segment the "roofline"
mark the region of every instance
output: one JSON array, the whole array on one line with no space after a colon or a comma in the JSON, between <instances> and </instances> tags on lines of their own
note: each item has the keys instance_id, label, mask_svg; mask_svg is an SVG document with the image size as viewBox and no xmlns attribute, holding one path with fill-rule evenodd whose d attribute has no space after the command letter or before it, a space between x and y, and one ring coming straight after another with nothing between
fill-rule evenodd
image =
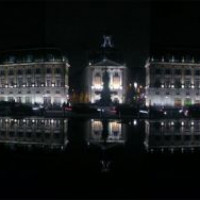
<instances>
[{"instance_id":1,"label":"roofline","mask_svg":"<svg viewBox=\"0 0 200 200\"><path fill-rule=\"evenodd\" d=\"M63 51L59 48L53 47L36 47L38 48L34 47L36 48L28 48L18 49L14 49L2 50L1 49L0 54L2 53L15 52L25 51L32 50L56 50Z\"/></svg>"},{"instance_id":2,"label":"roofline","mask_svg":"<svg viewBox=\"0 0 200 200\"><path fill-rule=\"evenodd\" d=\"M41 65L48 64L66 64L67 63L68 65L68 62L58 61L54 62L36 62L22 63L16 63L4 64L0 64L0 68L2 66L20 66L18 65L24 66L28 65L41 64L39 65L43 64ZM68 67L70 66L69 64Z\"/></svg>"},{"instance_id":3,"label":"roofline","mask_svg":"<svg viewBox=\"0 0 200 200\"><path fill-rule=\"evenodd\" d=\"M200 63L197 63L193 62L195 63L183 62L185 63L181 62L163 62L149 61L148 65L149 63L149 65L154 64L170 65L200 65Z\"/></svg>"}]
</instances>

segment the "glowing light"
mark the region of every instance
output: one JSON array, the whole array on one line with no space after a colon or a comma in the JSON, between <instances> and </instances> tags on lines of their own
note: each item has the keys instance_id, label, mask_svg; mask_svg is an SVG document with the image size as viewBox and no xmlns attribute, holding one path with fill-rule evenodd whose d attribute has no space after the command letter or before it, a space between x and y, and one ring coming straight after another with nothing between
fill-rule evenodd
<instances>
[{"instance_id":1,"label":"glowing light","mask_svg":"<svg viewBox=\"0 0 200 200\"><path fill-rule=\"evenodd\" d=\"M184 126L184 122L182 120L181 125Z\"/></svg>"},{"instance_id":2,"label":"glowing light","mask_svg":"<svg viewBox=\"0 0 200 200\"><path fill-rule=\"evenodd\" d=\"M191 85L191 88L194 88L194 85Z\"/></svg>"},{"instance_id":3,"label":"glowing light","mask_svg":"<svg viewBox=\"0 0 200 200\"><path fill-rule=\"evenodd\" d=\"M161 122L161 125L164 126L164 122Z\"/></svg>"},{"instance_id":4,"label":"glowing light","mask_svg":"<svg viewBox=\"0 0 200 200\"><path fill-rule=\"evenodd\" d=\"M134 88L136 89L138 85L137 82L134 82Z\"/></svg>"},{"instance_id":5,"label":"glowing light","mask_svg":"<svg viewBox=\"0 0 200 200\"><path fill-rule=\"evenodd\" d=\"M191 123L192 127L194 124L193 120Z\"/></svg>"},{"instance_id":6,"label":"glowing light","mask_svg":"<svg viewBox=\"0 0 200 200\"><path fill-rule=\"evenodd\" d=\"M174 88L174 85L171 85L171 88Z\"/></svg>"},{"instance_id":7,"label":"glowing light","mask_svg":"<svg viewBox=\"0 0 200 200\"><path fill-rule=\"evenodd\" d=\"M136 126L137 124L137 120L133 120L133 125Z\"/></svg>"},{"instance_id":8,"label":"glowing light","mask_svg":"<svg viewBox=\"0 0 200 200\"><path fill-rule=\"evenodd\" d=\"M103 86L101 85L95 85L91 86L91 89L95 89L99 90L103 89Z\"/></svg>"},{"instance_id":9,"label":"glowing light","mask_svg":"<svg viewBox=\"0 0 200 200\"><path fill-rule=\"evenodd\" d=\"M162 83L161 88L164 88L164 85Z\"/></svg>"},{"instance_id":10,"label":"glowing light","mask_svg":"<svg viewBox=\"0 0 200 200\"><path fill-rule=\"evenodd\" d=\"M171 122L171 125L174 125L174 122Z\"/></svg>"},{"instance_id":11,"label":"glowing light","mask_svg":"<svg viewBox=\"0 0 200 200\"><path fill-rule=\"evenodd\" d=\"M56 86L54 85L56 84L52 83L52 87Z\"/></svg>"},{"instance_id":12,"label":"glowing light","mask_svg":"<svg viewBox=\"0 0 200 200\"><path fill-rule=\"evenodd\" d=\"M183 83L181 87L184 88L184 84Z\"/></svg>"}]
</instances>

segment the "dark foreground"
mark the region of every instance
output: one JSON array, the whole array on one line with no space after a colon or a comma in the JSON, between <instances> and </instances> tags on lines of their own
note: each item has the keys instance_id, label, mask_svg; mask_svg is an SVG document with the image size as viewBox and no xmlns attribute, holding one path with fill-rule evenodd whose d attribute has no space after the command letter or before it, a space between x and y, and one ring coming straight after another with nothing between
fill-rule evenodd
<instances>
[{"instance_id":1,"label":"dark foreground","mask_svg":"<svg viewBox=\"0 0 200 200\"><path fill-rule=\"evenodd\" d=\"M28 198L35 197L52 197L56 198L60 197L67 198L152 198L177 197L199 197L199 183L200 174L199 153L174 154L166 153L155 153L151 154L139 153L135 153L128 148L120 147L103 153L100 149L94 146L87 147L78 145L70 145L66 150L61 153L55 152L33 151L15 150L14 154L12 150L1 149L0 155L1 159L0 173L1 179L1 197L10 197L8 198L24 197ZM102 171L102 167L100 161L103 156L105 159L105 153L110 162L110 171Z\"/></svg>"}]
</instances>

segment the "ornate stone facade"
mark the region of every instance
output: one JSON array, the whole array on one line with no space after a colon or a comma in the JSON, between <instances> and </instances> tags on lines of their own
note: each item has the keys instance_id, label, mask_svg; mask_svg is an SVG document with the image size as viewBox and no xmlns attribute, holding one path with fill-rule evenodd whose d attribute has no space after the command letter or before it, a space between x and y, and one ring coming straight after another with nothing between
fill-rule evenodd
<instances>
[{"instance_id":1,"label":"ornate stone facade","mask_svg":"<svg viewBox=\"0 0 200 200\"><path fill-rule=\"evenodd\" d=\"M28 104L32 104L36 103L48 105L52 104L61 105L65 101L67 101L68 95L68 70L69 66L67 58L62 54L60 50L56 49L30 49L26 50L22 50L3 53L0 53L0 101L13 101L20 102Z\"/></svg>"},{"instance_id":2,"label":"ornate stone facade","mask_svg":"<svg viewBox=\"0 0 200 200\"><path fill-rule=\"evenodd\" d=\"M167 58L163 57L159 59L153 57L148 60L145 66L146 70L146 106L176 106L178 107L191 105L196 104L200 104L200 62L193 58L187 59L183 57L178 59L172 56L173 57Z\"/></svg>"},{"instance_id":3,"label":"ornate stone facade","mask_svg":"<svg viewBox=\"0 0 200 200\"><path fill-rule=\"evenodd\" d=\"M86 73L87 81L87 88L89 96L90 102L94 103L98 102L101 98L101 93L103 89L103 76L105 71L109 72L108 73L109 79L109 87L111 95L111 99L113 103L114 102L122 103L125 101L126 87L126 66L120 64L105 58L103 60L97 63L91 64L87 67L87 75Z\"/></svg>"}]
</instances>

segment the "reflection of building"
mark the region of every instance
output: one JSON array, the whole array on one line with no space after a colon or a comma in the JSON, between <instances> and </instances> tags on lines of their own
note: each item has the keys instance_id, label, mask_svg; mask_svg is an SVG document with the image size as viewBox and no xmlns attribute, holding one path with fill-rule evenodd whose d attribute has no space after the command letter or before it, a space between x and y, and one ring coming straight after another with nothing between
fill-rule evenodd
<instances>
[{"instance_id":1,"label":"reflection of building","mask_svg":"<svg viewBox=\"0 0 200 200\"><path fill-rule=\"evenodd\" d=\"M89 130L87 131L89 135L88 136L88 140L93 143L100 143L104 142L109 143L124 143L125 141L125 127L121 123L116 120L103 121L99 120L93 120L93 119L89 121L88 128ZM106 135L104 138L104 134Z\"/></svg>"},{"instance_id":2,"label":"reflection of building","mask_svg":"<svg viewBox=\"0 0 200 200\"><path fill-rule=\"evenodd\" d=\"M67 100L68 90L68 62L65 56L57 49L30 49L26 50L21 50L8 52L4 52L0 53L0 100L11 101L16 100L14 101L30 104L34 103L49 104L60 104Z\"/></svg>"},{"instance_id":3,"label":"reflection of building","mask_svg":"<svg viewBox=\"0 0 200 200\"><path fill-rule=\"evenodd\" d=\"M183 150L197 147L200 148L200 120L190 120L187 119L183 120L146 120L145 123L145 133L146 137L144 143L147 150L151 150L162 149L160 150L168 149L172 150L179 149Z\"/></svg>"},{"instance_id":4,"label":"reflection of building","mask_svg":"<svg viewBox=\"0 0 200 200\"><path fill-rule=\"evenodd\" d=\"M0 117L0 144L18 145L29 146L43 147L56 148L64 148L66 145L68 140L67 139L67 127L68 123L67 120L58 119L42 118L30 118L18 119L2 117L1 119Z\"/></svg>"},{"instance_id":5,"label":"reflection of building","mask_svg":"<svg viewBox=\"0 0 200 200\"><path fill-rule=\"evenodd\" d=\"M89 98L92 103L94 103L100 100L103 87L103 76L105 71L107 71L109 76L109 87L111 94L111 99L113 102L117 102L122 103L125 101L126 87L126 68L125 66L105 58L101 61L93 64L90 64L87 68L87 87L89 95Z\"/></svg>"},{"instance_id":6,"label":"reflection of building","mask_svg":"<svg viewBox=\"0 0 200 200\"><path fill-rule=\"evenodd\" d=\"M146 106L153 105L162 105L177 106L181 106L195 104L200 104L200 77L199 79L200 71L200 67L199 63L194 58L188 59L183 57L179 59L173 56L169 58L163 57L159 59L152 57L146 64Z\"/></svg>"}]
</instances>

